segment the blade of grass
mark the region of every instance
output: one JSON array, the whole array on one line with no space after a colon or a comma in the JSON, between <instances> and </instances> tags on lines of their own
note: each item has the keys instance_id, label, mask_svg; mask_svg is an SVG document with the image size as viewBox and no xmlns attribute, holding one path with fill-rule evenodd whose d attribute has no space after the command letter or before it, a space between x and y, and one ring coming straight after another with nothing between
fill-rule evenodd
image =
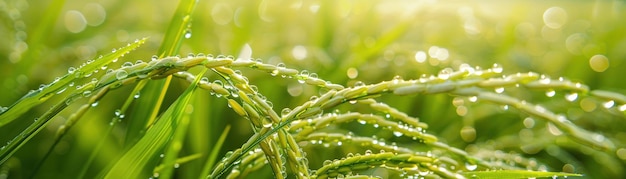
<instances>
[{"instance_id":1,"label":"blade of grass","mask_svg":"<svg viewBox=\"0 0 626 179\"><path fill-rule=\"evenodd\" d=\"M192 120L190 124L189 132L187 141L189 141L187 146L189 150L185 150L191 153L202 153L202 159L194 161L182 169L181 173L189 174L189 178L198 178L203 169L204 164L208 154L207 154L212 148L223 129L222 125L219 125L219 122L225 122L221 120L211 120L215 118L221 108L215 108L222 105L213 105L222 101L217 100L207 92L198 92L191 103L194 107L199 106L211 106L211 110L195 110L191 118L198 119L203 119L201 120Z\"/></svg>"},{"instance_id":2,"label":"blade of grass","mask_svg":"<svg viewBox=\"0 0 626 179\"><path fill-rule=\"evenodd\" d=\"M189 116L190 112L186 112L193 93L197 88L196 87L203 75L207 70L206 68L203 68L202 72L198 75L193 83L182 95L182 101L174 104L174 110L172 116L165 116L168 121L173 121L177 120L180 121L176 124L174 133L168 148L165 153L165 157L162 162L162 165L166 167L161 171L160 177L167 178L171 178L173 171L173 167L167 167L174 164L183 145L184 140L187 133L187 130L190 118Z\"/></svg>"},{"instance_id":3,"label":"blade of grass","mask_svg":"<svg viewBox=\"0 0 626 179\"><path fill-rule=\"evenodd\" d=\"M77 78L83 78L82 74L88 74L92 73L103 66L108 64L122 56L137 48L145 42L146 38L138 40L133 43L119 49L114 52L105 55L82 67L77 69L71 73L66 74L57 81L52 83L47 87L29 93L23 97L6 110L4 113L0 114L0 127L1 127L14 120L32 108L44 102L54 95L58 91L66 87Z\"/></svg>"},{"instance_id":4,"label":"blade of grass","mask_svg":"<svg viewBox=\"0 0 626 179\"><path fill-rule=\"evenodd\" d=\"M60 101L49 110L45 113L37 120L32 124L25 129L17 136L7 143L7 145L3 146L3 150L0 150L0 165L3 164L18 150L36 134L42 130L46 124L48 124L51 119L68 106L65 101ZM74 98L72 96L68 98ZM73 96L78 95L77 93Z\"/></svg>"},{"instance_id":5,"label":"blade of grass","mask_svg":"<svg viewBox=\"0 0 626 179\"><path fill-rule=\"evenodd\" d=\"M178 164L186 163L196 159L198 159L202 157L202 155L201 153L198 153L194 154L179 158L176 159L175 163ZM172 166L158 165L154 170L155 173L159 173L160 172L166 167L170 167Z\"/></svg>"},{"instance_id":6,"label":"blade of grass","mask_svg":"<svg viewBox=\"0 0 626 179\"><path fill-rule=\"evenodd\" d=\"M145 97L137 99L136 107L133 114L129 117L136 120L129 121L127 130L126 141L131 141L125 146L129 146L141 136L143 131L150 125L153 123L156 118L172 77L168 77L164 80L139 82L142 83L147 83L140 93ZM173 16L163 41L158 51L159 57L173 56L177 54L184 38L187 32L187 28L191 27L191 15L197 3L197 0L181 0Z\"/></svg>"},{"instance_id":7,"label":"blade of grass","mask_svg":"<svg viewBox=\"0 0 626 179\"><path fill-rule=\"evenodd\" d=\"M54 106L40 117L38 118L17 136L16 136L4 146L4 150L0 150L0 164L4 163L9 158L20 148L47 125L53 117L63 110L75 100L82 96L82 91L78 91L69 95L61 101L57 102ZM7 123L15 119L32 107L28 105L37 105L42 103L55 93L56 89L60 89L77 78L76 76L71 73L66 75L48 87L34 93L29 93L12 106L16 110L7 111L0 116L0 125L5 119ZM111 62L115 59L133 50L143 43L145 39L137 41L134 43L122 48L116 52L110 53L102 57L74 72L77 73L82 70L84 72L91 73L96 69ZM99 90L98 88L93 91Z\"/></svg>"},{"instance_id":8,"label":"blade of grass","mask_svg":"<svg viewBox=\"0 0 626 179\"><path fill-rule=\"evenodd\" d=\"M103 136L94 149L91 153L88 159L84 165L82 167L81 172L79 176L80 178L84 178L84 176L91 165L92 161L94 160L96 155L102 148L105 142L106 142L107 136L109 136L116 123L118 123L119 116L117 116L112 119L111 124L107 129L105 134L101 135ZM131 93L133 95L129 96L123 105L121 109L120 108L121 113L125 113L135 98L133 96L135 94L147 83L143 82L147 80L142 80L144 81L139 82L135 88Z\"/></svg>"},{"instance_id":9,"label":"blade of grass","mask_svg":"<svg viewBox=\"0 0 626 179\"><path fill-rule=\"evenodd\" d=\"M110 170L106 171L105 178L146 178L150 176L149 172L153 171L156 163L155 162L161 152L170 144L165 157L163 163L172 163L176 160L178 151L182 145L183 134L178 134L186 132L179 127L185 127L183 114L186 107L194 92L201 77L206 71L206 69L196 76L196 80L187 89L164 113L137 143L130 148L113 166ZM168 170L167 166L163 172L167 175Z\"/></svg>"},{"instance_id":10,"label":"blade of grass","mask_svg":"<svg viewBox=\"0 0 626 179\"><path fill-rule=\"evenodd\" d=\"M204 178L209 175L218 156L220 150L227 136L230 129L230 125L227 125L226 127L220 136L220 137L211 150L211 152L205 164L201 174L199 178Z\"/></svg>"},{"instance_id":11,"label":"blade of grass","mask_svg":"<svg viewBox=\"0 0 626 179\"><path fill-rule=\"evenodd\" d=\"M99 100L107 94L109 87L103 89L95 95L90 98L88 103L84 104L79 110L71 115L66 121L64 125L60 126L54 139L53 143L47 151L42 160L39 162L34 170L33 175L37 173L39 169L52 153L61 140L69 131L86 113L91 108L91 104ZM89 166L90 160L83 166L85 172ZM81 176L85 174L82 172ZM107 135L108 133L110 131L107 131Z\"/></svg>"}]
</instances>

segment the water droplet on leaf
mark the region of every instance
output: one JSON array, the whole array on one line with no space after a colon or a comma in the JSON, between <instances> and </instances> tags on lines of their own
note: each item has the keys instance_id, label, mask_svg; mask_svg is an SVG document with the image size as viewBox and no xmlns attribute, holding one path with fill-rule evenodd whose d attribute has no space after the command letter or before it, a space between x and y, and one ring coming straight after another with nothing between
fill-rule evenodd
<instances>
[{"instance_id":1,"label":"water droplet on leaf","mask_svg":"<svg viewBox=\"0 0 626 179\"><path fill-rule=\"evenodd\" d=\"M75 69L77 68L71 67L68 68L68 73L72 74L73 73L77 70Z\"/></svg>"},{"instance_id":2,"label":"water droplet on leaf","mask_svg":"<svg viewBox=\"0 0 626 179\"><path fill-rule=\"evenodd\" d=\"M615 103L613 100L609 100L609 101L603 103L603 106L608 109L609 108L613 107Z\"/></svg>"},{"instance_id":3,"label":"water droplet on leaf","mask_svg":"<svg viewBox=\"0 0 626 179\"><path fill-rule=\"evenodd\" d=\"M575 93L566 94L565 96L566 100L571 102L576 100L578 97L578 93L573 92Z\"/></svg>"},{"instance_id":4,"label":"water droplet on leaf","mask_svg":"<svg viewBox=\"0 0 626 179\"><path fill-rule=\"evenodd\" d=\"M184 37L187 39L191 38L192 34L191 30L189 29L188 28L185 32Z\"/></svg>"},{"instance_id":5,"label":"water droplet on leaf","mask_svg":"<svg viewBox=\"0 0 626 179\"><path fill-rule=\"evenodd\" d=\"M125 70L120 70L116 72L116 79L120 80L125 78L129 75L128 74Z\"/></svg>"}]
</instances>

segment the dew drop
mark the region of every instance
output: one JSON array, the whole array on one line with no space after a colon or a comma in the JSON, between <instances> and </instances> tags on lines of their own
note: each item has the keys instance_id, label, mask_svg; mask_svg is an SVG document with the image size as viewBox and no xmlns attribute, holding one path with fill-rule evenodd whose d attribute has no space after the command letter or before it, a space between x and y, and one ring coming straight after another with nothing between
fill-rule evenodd
<instances>
[{"instance_id":1,"label":"dew drop","mask_svg":"<svg viewBox=\"0 0 626 179\"><path fill-rule=\"evenodd\" d=\"M368 150L365 151L365 155L367 156L372 154L372 151L368 149Z\"/></svg>"},{"instance_id":2,"label":"dew drop","mask_svg":"<svg viewBox=\"0 0 626 179\"><path fill-rule=\"evenodd\" d=\"M466 162L465 164L465 168L470 171L472 171L476 170L478 166L475 164L471 164L473 163Z\"/></svg>"},{"instance_id":3,"label":"dew drop","mask_svg":"<svg viewBox=\"0 0 626 179\"><path fill-rule=\"evenodd\" d=\"M126 78L128 75L128 73L124 70L120 70L116 72L116 78L119 80Z\"/></svg>"},{"instance_id":4,"label":"dew drop","mask_svg":"<svg viewBox=\"0 0 626 179\"><path fill-rule=\"evenodd\" d=\"M68 73L72 74L73 73L77 70L75 69L77 68L71 67L68 68Z\"/></svg>"},{"instance_id":5,"label":"dew drop","mask_svg":"<svg viewBox=\"0 0 626 179\"><path fill-rule=\"evenodd\" d=\"M355 89L356 87L360 87L365 86L365 85L366 84L361 81L356 81L354 84Z\"/></svg>"},{"instance_id":6,"label":"dew drop","mask_svg":"<svg viewBox=\"0 0 626 179\"><path fill-rule=\"evenodd\" d=\"M332 161L330 160L325 160L323 163L323 165L328 165L332 164Z\"/></svg>"},{"instance_id":7,"label":"dew drop","mask_svg":"<svg viewBox=\"0 0 626 179\"><path fill-rule=\"evenodd\" d=\"M226 58L230 60L234 60L235 59L234 56L230 55L226 56Z\"/></svg>"},{"instance_id":8,"label":"dew drop","mask_svg":"<svg viewBox=\"0 0 626 179\"><path fill-rule=\"evenodd\" d=\"M450 75L453 71L451 68L446 68L442 70L441 70L438 75L438 79L439 78L443 80L445 80L449 79Z\"/></svg>"},{"instance_id":9,"label":"dew drop","mask_svg":"<svg viewBox=\"0 0 626 179\"><path fill-rule=\"evenodd\" d=\"M578 97L578 93L573 92L575 93L570 93L565 95L566 100L571 102L575 101Z\"/></svg>"},{"instance_id":10,"label":"dew drop","mask_svg":"<svg viewBox=\"0 0 626 179\"><path fill-rule=\"evenodd\" d=\"M594 134L592 138L596 141L599 142L603 142L605 140L605 136L604 136L600 134Z\"/></svg>"},{"instance_id":11,"label":"dew drop","mask_svg":"<svg viewBox=\"0 0 626 179\"><path fill-rule=\"evenodd\" d=\"M239 70L235 70L234 73L241 76L242 75L243 75L241 71Z\"/></svg>"},{"instance_id":12,"label":"dew drop","mask_svg":"<svg viewBox=\"0 0 626 179\"><path fill-rule=\"evenodd\" d=\"M547 128L549 132L555 136L558 136L563 134L564 133L553 124L551 123L547 123Z\"/></svg>"},{"instance_id":13,"label":"dew drop","mask_svg":"<svg viewBox=\"0 0 626 179\"><path fill-rule=\"evenodd\" d=\"M131 62L126 62L124 63L123 63L121 67L125 68L133 66L133 63Z\"/></svg>"},{"instance_id":14,"label":"dew drop","mask_svg":"<svg viewBox=\"0 0 626 179\"><path fill-rule=\"evenodd\" d=\"M549 89L551 90L546 91L545 95L548 97L552 97L555 96L556 93L555 90Z\"/></svg>"},{"instance_id":15,"label":"dew drop","mask_svg":"<svg viewBox=\"0 0 626 179\"><path fill-rule=\"evenodd\" d=\"M626 104L622 104L624 105L620 105L618 108L619 110L623 112L624 111L626 111Z\"/></svg>"},{"instance_id":16,"label":"dew drop","mask_svg":"<svg viewBox=\"0 0 626 179\"><path fill-rule=\"evenodd\" d=\"M231 90L231 96L235 98L238 98L239 96L238 92L237 92L233 90L232 92Z\"/></svg>"},{"instance_id":17,"label":"dew drop","mask_svg":"<svg viewBox=\"0 0 626 179\"><path fill-rule=\"evenodd\" d=\"M306 70L302 70L300 73L301 76L305 77L309 77L309 72Z\"/></svg>"},{"instance_id":18,"label":"dew drop","mask_svg":"<svg viewBox=\"0 0 626 179\"><path fill-rule=\"evenodd\" d=\"M140 97L140 92L137 92L133 97L136 99Z\"/></svg>"},{"instance_id":19,"label":"dew drop","mask_svg":"<svg viewBox=\"0 0 626 179\"><path fill-rule=\"evenodd\" d=\"M609 108L613 107L615 103L613 100L609 100L609 101L603 103L603 106L608 109Z\"/></svg>"},{"instance_id":20,"label":"dew drop","mask_svg":"<svg viewBox=\"0 0 626 179\"><path fill-rule=\"evenodd\" d=\"M218 80L214 80L216 81L212 82L218 85L223 87L224 86L222 81Z\"/></svg>"},{"instance_id":21,"label":"dew drop","mask_svg":"<svg viewBox=\"0 0 626 179\"><path fill-rule=\"evenodd\" d=\"M470 74L473 74L475 70L470 65L466 63L464 63L459 66L459 71L466 71Z\"/></svg>"},{"instance_id":22,"label":"dew drop","mask_svg":"<svg viewBox=\"0 0 626 179\"><path fill-rule=\"evenodd\" d=\"M158 56L154 55L151 57L151 61L155 61L158 60Z\"/></svg>"},{"instance_id":23,"label":"dew drop","mask_svg":"<svg viewBox=\"0 0 626 179\"><path fill-rule=\"evenodd\" d=\"M209 83L209 79L207 77L203 77L200 79L200 83ZM218 82L219 81L221 83L221 81L218 80L215 81ZM221 85L220 83L220 87Z\"/></svg>"},{"instance_id":24,"label":"dew drop","mask_svg":"<svg viewBox=\"0 0 626 179\"><path fill-rule=\"evenodd\" d=\"M137 72L137 77L141 79L144 79L148 77L148 72L139 72L138 74Z\"/></svg>"},{"instance_id":25,"label":"dew drop","mask_svg":"<svg viewBox=\"0 0 626 179\"><path fill-rule=\"evenodd\" d=\"M56 94L60 94L64 92L64 90L65 92L67 88L65 88L67 87L63 88L57 91Z\"/></svg>"},{"instance_id":26,"label":"dew drop","mask_svg":"<svg viewBox=\"0 0 626 179\"><path fill-rule=\"evenodd\" d=\"M100 101L96 101L92 103L91 106L92 107L94 107L98 106L99 102Z\"/></svg>"},{"instance_id":27,"label":"dew drop","mask_svg":"<svg viewBox=\"0 0 626 179\"><path fill-rule=\"evenodd\" d=\"M478 96L471 96L467 99L471 102L476 102L478 98L476 97Z\"/></svg>"},{"instance_id":28,"label":"dew drop","mask_svg":"<svg viewBox=\"0 0 626 179\"><path fill-rule=\"evenodd\" d=\"M541 75L539 82L539 83L544 84L549 84L551 81L552 80L548 77L544 75Z\"/></svg>"},{"instance_id":29,"label":"dew drop","mask_svg":"<svg viewBox=\"0 0 626 179\"><path fill-rule=\"evenodd\" d=\"M187 39L191 38L192 34L191 30L189 29L188 28L185 32L184 37Z\"/></svg>"},{"instance_id":30,"label":"dew drop","mask_svg":"<svg viewBox=\"0 0 626 179\"><path fill-rule=\"evenodd\" d=\"M85 91L81 94L85 97L89 97L92 93L90 90L87 90Z\"/></svg>"},{"instance_id":31,"label":"dew drop","mask_svg":"<svg viewBox=\"0 0 626 179\"><path fill-rule=\"evenodd\" d=\"M272 70L270 74L273 76L275 76L279 74L279 70L275 69L273 71Z\"/></svg>"},{"instance_id":32,"label":"dew drop","mask_svg":"<svg viewBox=\"0 0 626 179\"><path fill-rule=\"evenodd\" d=\"M496 63L494 63L492 67L493 72L497 73L501 73L503 72L503 68L500 64Z\"/></svg>"},{"instance_id":33,"label":"dew drop","mask_svg":"<svg viewBox=\"0 0 626 179\"><path fill-rule=\"evenodd\" d=\"M283 110L282 108L281 114L282 116L286 116L287 115L291 112L291 109L289 108L284 108Z\"/></svg>"},{"instance_id":34,"label":"dew drop","mask_svg":"<svg viewBox=\"0 0 626 179\"><path fill-rule=\"evenodd\" d=\"M114 113L116 117L117 115L119 117L122 113L120 109L116 109Z\"/></svg>"},{"instance_id":35,"label":"dew drop","mask_svg":"<svg viewBox=\"0 0 626 179\"><path fill-rule=\"evenodd\" d=\"M497 93L503 93L504 92L504 88L502 87L497 87L499 88L495 88L494 91Z\"/></svg>"},{"instance_id":36,"label":"dew drop","mask_svg":"<svg viewBox=\"0 0 626 179\"><path fill-rule=\"evenodd\" d=\"M394 131L393 134L394 136L399 137L403 136L403 133L398 131Z\"/></svg>"},{"instance_id":37,"label":"dew drop","mask_svg":"<svg viewBox=\"0 0 626 179\"><path fill-rule=\"evenodd\" d=\"M250 85L250 89L255 93L258 93L259 92L258 87L254 85Z\"/></svg>"}]
</instances>

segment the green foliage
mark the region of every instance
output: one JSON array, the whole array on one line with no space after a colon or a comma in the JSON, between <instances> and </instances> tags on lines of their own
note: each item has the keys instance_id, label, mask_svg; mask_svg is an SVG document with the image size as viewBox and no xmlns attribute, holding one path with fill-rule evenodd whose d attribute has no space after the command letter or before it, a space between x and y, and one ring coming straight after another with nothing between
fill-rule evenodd
<instances>
[{"instance_id":1,"label":"green foliage","mask_svg":"<svg viewBox=\"0 0 626 179\"><path fill-rule=\"evenodd\" d=\"M12 0L0 3L2 24L0 33L8 37L0 46L1 61L0 108L0 178L48 177L53 178L241 178L520 178L557 177L622 178L626 175L626 147L624 132L626 104L625 85L618 78L624 75L623 53L626 25L617 22L626 15L623 3L594 2L593 7L612 10L581 14L575 12L588 12L591 2L561 3L555 6L540 2L491 4L385 1L358 2L346 1L205 1L181 0L175 9L170 2L56 2L29 4L23 0ZM44 12L45 18L38 20L38 11Z\"/></svg>"}]
</instances>

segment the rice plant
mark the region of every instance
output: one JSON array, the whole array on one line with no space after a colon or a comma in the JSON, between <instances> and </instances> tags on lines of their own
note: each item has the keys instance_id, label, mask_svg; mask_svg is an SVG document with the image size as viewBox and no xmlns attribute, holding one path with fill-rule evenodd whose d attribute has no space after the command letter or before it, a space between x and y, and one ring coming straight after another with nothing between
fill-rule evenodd
<instances>
[{"instance_id":1,"label":"rice plant","mask_svg":"<svg viewBox=\"0 0 626 179\"><path fill-rule=\"evenodd\" d=\"M381 1L203 1L181 0L174 9L171 2L68 2L60 0L37 4L19 0L0 2L3 34L8 37L2 44L2 95L0 114L0 178L536 178L540 177L617 178L626 176L626 146L624 142L626 98L620 81L625 37L621 32L626 28L619 21L625 6L617 1L539 3L472 3ZM594 14L577 13L591 8Z\"/></svg>"}]
</instances>

